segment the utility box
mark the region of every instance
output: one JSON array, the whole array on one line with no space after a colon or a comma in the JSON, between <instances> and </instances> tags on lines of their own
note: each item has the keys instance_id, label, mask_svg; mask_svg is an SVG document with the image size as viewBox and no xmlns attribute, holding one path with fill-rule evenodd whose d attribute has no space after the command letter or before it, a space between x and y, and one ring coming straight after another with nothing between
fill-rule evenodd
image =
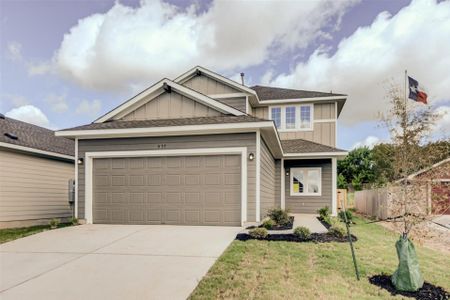
<instances>
[{"instance_id":1,"label":"utility box","mask_svg":"<svg viewBox=\"0 0 450 300\"><path fill-rule=\"evenodd\" d=\"M68 182L68 201L70 205L73 205L75 201L75 181L74 179L70 179Z\"/></svg>"}]
</instances>

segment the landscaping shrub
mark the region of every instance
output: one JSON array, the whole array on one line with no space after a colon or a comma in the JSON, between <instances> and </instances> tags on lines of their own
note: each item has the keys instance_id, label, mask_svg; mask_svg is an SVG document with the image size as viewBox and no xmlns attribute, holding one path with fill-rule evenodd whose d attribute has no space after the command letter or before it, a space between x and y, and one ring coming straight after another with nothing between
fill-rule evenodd
<instances>
[{"instance_id":1,"label":"landscaping shrub","mask_svg":"<svg viewBox=\"0 0 450 300\"><path fill-rule=\"evenodd\" d=\"M345 211L339 211L338 215L341 221L344 222L345 222L345 218L344 214L346 215L348 223L352 223L353 215L351 211L347 210Z\"/></svg>"},{"instance_id":2,"label":"landscaping shrub","mask_svg":"<svg viewBox=\"0 0 450 300\"><path fill-rule=\"evenodd\" d=\"M330 207L326 206L322 208L320 208L317 212L319 213L319 217L321 221L330 225L332 225L332 220L330 214L329 208Z\"/></svg>"},{"instance_id":3,"label":"landscaping shrub","mask_svg":"<svg viewBox=\"0 0 450 300\"><path fill-rule=\"evenodd\" d=\"M70 219L70 223L73 225L78 225L79 223L78 224L78 219L73 217Z\"/></svg>"},{"instance_id":4,"label":"landscaping shrub","mask_svg":"<svg viewBox=\"0 0 450 300\"><path fill-rule=\"evenodd\" d=\"M60 223L60 220L58 219L53 219L49 221L49 225L51 229L56 229Z\"/></svg>"},{"instance_id":5,"label":"landscaping shrub","mask_svg":"<svg viewBox=\"0 0 450 300\"><path fill-rule=\"evenodd\" d=\"M339 225L335 224L336 225L331 226L329 230L330 233L335 236L341 238L345 237L346 233L346 232L345 228Z\"/></svg>"},{"instance_id":6,"label":"landscaping shrub","mask_svg":"<svg viewBox=\"0 0 450 300\"><path fill-rule=\"evenodd\" d=\"M276 224L274 220L270 219L265 220L262 224L262 227L266 228L268 230L272 229Z\"/></svg>"},{"instance_id":7,"label":"landscaping shrub","mask_svg":"<svg viewBox=\"0 0 450 300\"><path fill-rule=\"evenodd\" d=\"M268 232L266 228L257 228L250 230L249 233L250 236L256 239L262 239L267 237L268 236Z\"/></svg>"},{"instance_id":8,"label":"landscaping shrub","mask_svg":"<svg viewBox=\"0 0 450 300\"><path fill-rule=\"evenodd\" d=\"M305 240L310 238L311 234L310 230L306 227L300 226L295 228L293 233L299 238Z\"/></svg>"},{"instance_id":9,"label":"landscaping shrub","mask_svg":"<svg viewBox=\"0 0 450 300\"><path fill-rule=\"evenodd\" d=\"M284 210L280 208L274 208L270 210L269 210L267 214L268 217L272 220L278 225L286 225L290 223L290 219L287 210Z\"/></svg>"}]
</instances>

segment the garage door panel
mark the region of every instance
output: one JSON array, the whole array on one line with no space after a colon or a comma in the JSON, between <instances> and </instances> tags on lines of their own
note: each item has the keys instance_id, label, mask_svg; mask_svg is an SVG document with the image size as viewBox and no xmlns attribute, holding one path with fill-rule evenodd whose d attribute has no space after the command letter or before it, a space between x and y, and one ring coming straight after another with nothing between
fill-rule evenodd
<instances>
[{"instance_id":1,"label":"garage door panel","mask_svg":"<svg viewBox=\"0 0 450 300\"><path fill-rule=\"evenodd\" d=\"M241 205L241 179L240 156L234 155L167 157L94 159L93 177L94 181L93 203L94 223L137 224L176 224L199 225L226 225L235 226L240 225Z\"/></svg>"}]
</instances>

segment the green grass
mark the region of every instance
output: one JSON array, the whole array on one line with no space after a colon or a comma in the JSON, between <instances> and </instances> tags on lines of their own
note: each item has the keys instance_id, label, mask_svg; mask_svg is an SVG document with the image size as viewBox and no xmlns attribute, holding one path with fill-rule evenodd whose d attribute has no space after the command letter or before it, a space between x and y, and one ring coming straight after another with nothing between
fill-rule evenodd
<instances>
[{"instance_id":1,"label":"green grass","mask_svg":"<svg viewBox=\"0 0 450 300\"><path fill-rule=\"evenodd\" d=\"M41 232L48 230L50 230L50 226L48 225L39 225L35 226L18 228L0 229L0 244L1 244L14 240L21 238ZM67 227L73 225L70 223L64 223L58 225L58 228Z\"/></svg>"},{"instance_id":2,"label":"green grass","mask_svg":"<svg viewBox=\"0 0 450 300\"><path fill-rule=\"evenodd\" d=\"M356 225L352 226L352 231L359 239L355 244L356 254L361 275L361 281L356 281L349 245L345 243L325 243L321 244L307 243L272 242L251 240L246 242L234 241L209 271L191 295L190 299L401 299L400 295L395 297L368 282L368 276L383 273L392 274L398 263L394 246L398 236L376 224L362 224L367 221L355 216ZM450 262L450 256L416 245L422 272L426 281L444 287L448 292L450 288L450 273L448 269Z\"/></svg>"}]
</instances>

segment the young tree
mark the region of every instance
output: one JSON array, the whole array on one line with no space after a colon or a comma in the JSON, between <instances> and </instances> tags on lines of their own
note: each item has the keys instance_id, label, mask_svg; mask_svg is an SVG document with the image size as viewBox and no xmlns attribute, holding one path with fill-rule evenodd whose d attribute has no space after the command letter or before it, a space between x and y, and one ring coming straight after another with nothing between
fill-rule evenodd
<instances>
[{"instance_id":1,"label":"young tree","mask_svg":"<svg viewBox=\"0 0 450 300\"><path fill-rule=\"evenodd\" d=\"M392 198L388 208L396 219L394 223L401 235L396 245L399 261L399 265L392 278L392 282L398 290L409 291L415 291L422 287L423 281L414 247L409 237L422 237L424 233L418 225L427 220L429 213L426 198L426 183L419 180L413 180L408 177L425 166L429 166L435 154L425 151L423 146L431 137L430 133L437 117L429 107L406 99L403 89L399 86L393 84L388 91L387 95L390 105L388 112L382 116L382 122L389 131L392 145L390 152L391 158L389 162L393 166L388 177L400 179L389 184L392 192Z\"/></svg>"}]
</instances>

